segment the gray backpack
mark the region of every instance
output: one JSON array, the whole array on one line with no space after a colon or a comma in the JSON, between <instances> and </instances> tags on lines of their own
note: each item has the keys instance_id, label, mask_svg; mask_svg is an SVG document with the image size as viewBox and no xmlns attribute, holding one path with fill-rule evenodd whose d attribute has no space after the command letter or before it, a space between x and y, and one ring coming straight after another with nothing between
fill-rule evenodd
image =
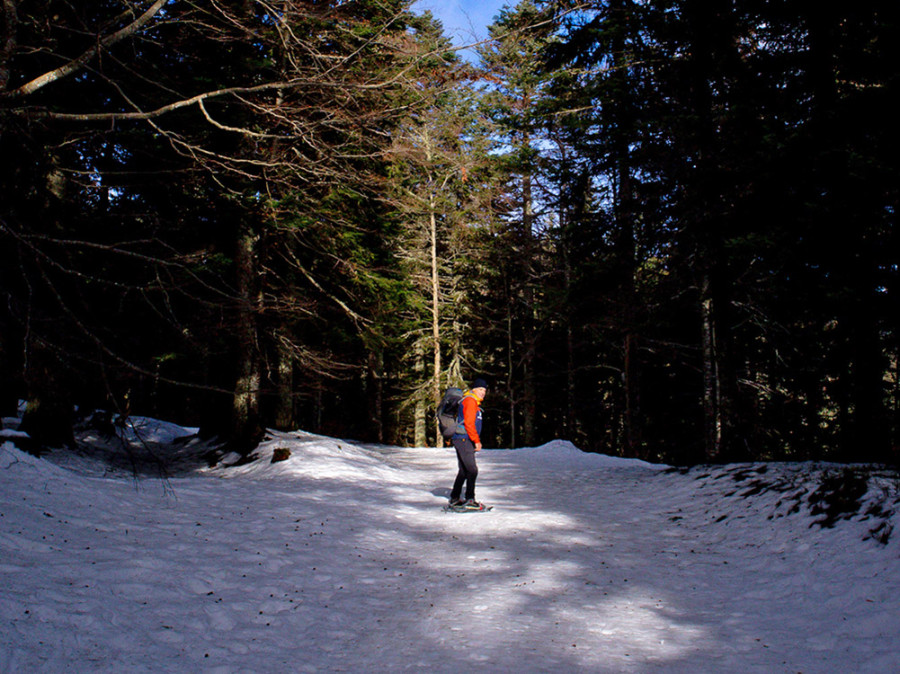
<instances>
[{"instance_id":1,"label":"gray backpack","mask_svg":"<svg viewBox=\"0 0 900 674\"><path fill-rule=\"evenodd\" d=\"M442 437L449 440L456 433L458 412L460 402L464 396L464 392L460 388L450 387L446 392L437 408L436 415L437 420Z\"/></svg>"}]
</instances>

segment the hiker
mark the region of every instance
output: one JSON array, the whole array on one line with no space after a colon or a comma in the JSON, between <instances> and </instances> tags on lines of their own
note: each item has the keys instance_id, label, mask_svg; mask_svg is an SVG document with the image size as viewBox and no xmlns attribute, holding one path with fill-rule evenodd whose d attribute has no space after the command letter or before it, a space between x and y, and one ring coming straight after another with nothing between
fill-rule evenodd
<instances>
[{"instance_id":1,"label":"hiker","mask_svg":"<svg viewBox=\"0 0 900 674\"><path fill-rule=\"evenodd\" d=\"M461 506L474 509L483 509L482 505L475 500L475 484L478 473L475 453L482 450L480 435L482 427L482 411L480 405L484 399L487 391L487 382L479 377L472 384L471 388L463 397L458 407L456 431L452 438L452 443L457 453L459 469L450 496L450 507ZM466 487L464 499L461 498L464 483Z\"/></svg>"}]
</instances>

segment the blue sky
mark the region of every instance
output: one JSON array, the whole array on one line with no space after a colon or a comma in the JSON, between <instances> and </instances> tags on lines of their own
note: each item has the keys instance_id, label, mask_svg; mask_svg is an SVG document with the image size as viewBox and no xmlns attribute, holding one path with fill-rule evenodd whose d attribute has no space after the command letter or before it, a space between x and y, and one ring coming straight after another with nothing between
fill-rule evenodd
<instances>
[{"instance_id":1,"label":"blue sky","mask_svg":"<svg viewBox=\"0 0 900 674\"><path fill-rule=\"evenodd\" d=\"M417 12L431 11L434 16L442 22L446 34L456 44L468 44L487 37L487 27L505 5L515 6L517 0L418 0L413 5L413 10Z\"/></svg>"}]
</instances>

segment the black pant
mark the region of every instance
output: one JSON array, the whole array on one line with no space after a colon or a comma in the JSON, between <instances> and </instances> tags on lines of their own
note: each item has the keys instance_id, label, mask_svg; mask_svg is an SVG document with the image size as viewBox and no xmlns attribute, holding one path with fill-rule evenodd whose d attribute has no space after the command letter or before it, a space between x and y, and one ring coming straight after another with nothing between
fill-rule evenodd
<instances>
[{"instance_id":1,"label":"black pant","mask_svg":"<svg viewBox=\"0 0 900 674\"><path fill-rule=\"evenodd\" d=\"M475 484L478 472L475 456L475 447L473 442L468 438L453 437L452 442L457 454L459 469L450 496L451 500L459 499L464 482L466 485L465 498L472 501L475 497Z\"/></svg>"}]
</instances>

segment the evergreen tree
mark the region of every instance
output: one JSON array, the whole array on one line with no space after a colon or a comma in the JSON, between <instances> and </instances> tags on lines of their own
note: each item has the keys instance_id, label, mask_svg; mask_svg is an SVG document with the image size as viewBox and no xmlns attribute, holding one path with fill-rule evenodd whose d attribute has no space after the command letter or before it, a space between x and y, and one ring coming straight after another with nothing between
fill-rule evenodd
<instances>
[{"instance_id":1,"label":"evergreen tree","mask_svg":"<svg viewBox=\"0 0 900 674\"><path fill-rule=\"evenodd\" d=\"M464 327L478 309L464 290L462 276L472 256L469 229L480 226L482 194L485 190L484 150L478 146L483 135L469 86L474 73L449 50L450 44L438 23L427 13L420 19L412 48L421 55L410 73L410 114L394 135L393 204L398 210L404 232L400 244L405 273L411 286L405 326L403 369L412 376L404 377L407 392L400 406L412 412L413 444L424 445L430 433L436 446L443 443L432 415L447 385L463 386L465 364L471 365Z\"/></svg>"},{"instance_id":2,"label":"evergreen tree","mask_svg":"<svg viewBox=\"0 0 900 674\"><path fill-rule=\"evenodd\" d=\"M551 36L546 18L531 0L525 0L512 8L504 8L488 28L492 40L478 50L487 83L482 95L482 104L493 123L492 134L493 149L504 186L502 196L495 201L496 222L500 226L492 242L490 287L495 293L483 309L491 313L492 340L501 345L502 361L495 364L495 370L502 373L506 386L501 398L508 406L506 426L511 447L520 442L530 446L535 443L537 434L541 334L549 322L543 292L547 254L547 232L551 219L547 213L541 149L546 139L539 111L548 80L540 65L540 55Z\"/></svg>"},{"instance_id":3,"label":"evergreen tree","mask_svg":"<svg viewBox=\"0 0 900 674\"><path fill-rule=\"evenodd\" d=\"M63 373L88 372L88 380L106 387L83 387L85 397L116 398L121 413L130 412L125 397L145 405L160 383L185 384L201 392L195 409L208 409L209 428L245 452L260 436L265 411L261 393L276 376L286 378L286 367L271 368L270 353L290 360L312 351L323 370L369 362L356 322L372 288L371 270L388 259L378 251L383 217L376 196L383 164L378 158L393 123L395 76L401 66L394 36L404 34L404 3L249 3L205 7L146 2L135 14L120 14L114 2L85 8L5 5L3 142L22 165L38 168L30 175L19 170L4 201L3 236L24 252L17 277L9 278L9 323L47 327L26 334L52 360L25 381L53 382L60 404L42 409L69 409ZM319 335L285 334L299 294L309 314L322 320L336 306L344 339L340 350L318 349ZM306 289L285 288L274 273L289 266ZM60 19L52 25L39 19L45 9ZM97 38L85 41L74 25L86 27ZM53 381L42 372L49 366L61 371ZM50 425L26 420L36 433ZM79 192L82 177L94 184ZM230 48L229 59L221 59L223 45ZM280 325L273 340L266 328Z\"/></svg>"}]
</instances>

